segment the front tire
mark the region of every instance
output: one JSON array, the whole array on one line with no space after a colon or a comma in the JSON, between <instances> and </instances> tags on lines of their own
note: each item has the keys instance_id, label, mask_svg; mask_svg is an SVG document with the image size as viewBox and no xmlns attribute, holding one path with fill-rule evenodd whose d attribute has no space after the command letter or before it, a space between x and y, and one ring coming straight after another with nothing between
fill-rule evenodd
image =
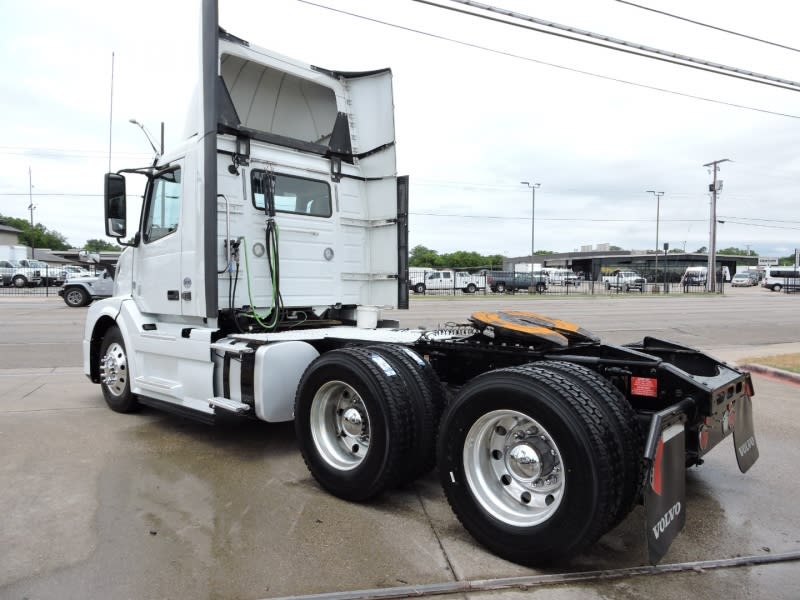
<instances>
[{"instance_id":1,"label":"front tire","mask_svg":"<svg viewBox=\"0 0 800 600\"><path fill-rule=\"evenodd\" d=\"M102 391L106 402L113 411L123 413L133 412L138 409L138 401L135 395L131 393L130 382L130 372L125 344L121 333L118 327L113 326L105 332L101 346L99 364L99 369Z\"/></svg>"},{"instance_id":2,"label":"front tire","mask_svg":"<svg viewBox=\"0 0 800 600\"><path fill-rule=\"evenodd\" d=\"M776 292L780 292L782 290L782 286L780 284L776 284L772 286L772 291Z\"/></svg>"},{"instance_id":3,"label":"front tire","mask_svg":"<svg viewBox=\"0 0 800 600\"><path fill-rule=\"evenodd\" d=\"M91 298L83 288L77 287L69 287L64 292L63 298L66 304L71 307L82 307L87 305L91 302Z\"/></svg>"},{"instance_id":4,"label":"front tire","mask_svg":"<svg viewBox=\"0 0 800 600\"><path fill-rule=\"evenodd\" d=\"M477 290L477 286L474 284L470 283L470 285L469 283L464 291L467 293L472 294L474 294Z\"/></svg>"},{"instance_id":5,"label":"front tire","mask_svg":"<svg viewBox=\"0 0 800 600\"><path fill-rule=\"evenodd\" d=\"M12 282L13 285L18 288L23 288L27 286L28 282L27 278L22 275L17 275L13 277Z\"/></svg>"},{"instance_id":6,"label":"front tire","mask_svg":"<svg viewBox=\"0 0 800 600\"><path fill-rule=\"evenodd\" d=\"M613 483L611 458L603 440L601 424L605 417L590 397L559 374L529 366L490 371L472 380L445 411L440 429L438 454L441 483L451 508L468 531L482 544L501 557L525 565L539 565L574 556L584 550L609 529L620 501L620 490Z\"/></svg>"},{"instance_id":7,"label":"front tire","mask_svg":"<svg viewBox=\"0 0 800 600\"><path fill-rule=\"evenodd\" d=\"M416 284L414 288L414 292L418 294L424 294L426 290L426 288L424 284L420 283Z\"/></svg>"}]
</instances>

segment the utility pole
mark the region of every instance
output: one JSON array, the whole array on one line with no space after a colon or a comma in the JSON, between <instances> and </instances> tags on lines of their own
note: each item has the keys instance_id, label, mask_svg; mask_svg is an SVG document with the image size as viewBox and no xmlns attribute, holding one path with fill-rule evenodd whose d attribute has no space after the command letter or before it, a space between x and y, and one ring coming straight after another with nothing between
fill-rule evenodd
<instances>
[{"instance_id":1,"label":"utility pole","mask_svg":"<svg viewBox=\"0 0 800 600\"><path fill-rule=\"evenodd\" d=\"M722 181L717 179L717 173L719 170L719 164L731 160L727 158L713 161L702 166L712 168L713 178L713 183L709 185L709 190L712 194L710 211L709 246L708 251L707 276L706 280L707 284L707 291L716 292L716 271L715 267L716 259L716 227L717 223L716 214L716 208L717 194L722 186Z\"/></svg>"},{"instance_id":2,"label":"utility pole","mask_svg":"<svg viewBox=\"0 0 800 600\"><path fill-rule=\"evenodd\" d=\"M34 205L32 199L32 178L31 169L29 165L29 205L28 209L30 210L31 239L31 259L35 259L35 236L34 223L33 212L36 207Z\"/></svg>"},{"instance_id":3,"label":"utility pole","mask_svg":"<svg viewBox=\"0 0 800 600\"><path fill-rule=\"evenodd\" d=\"M660 198L664 195L663 191L659 192L652 190L647 190L647 193L653 193L657 200L657 209L656 230L655 251L656 249L655 258L655 267L654 280L657 281L657 277L659 246L659 232L660 210Z\"/></svg>"},{"instance_id":4,"label":"utility pole","mask_svg":"<svg viewBox=\"0 0 800 600\"><path fill-rule=\"evenodd\" d=\"M531 189L532 193L532 200L531 233L531 274L534 270L534 251L535 229L535 193L536 189L540 187L540 183L531 183L527 181L522 181L521 184L526 185Z\"/></svg>"}]
</instances>

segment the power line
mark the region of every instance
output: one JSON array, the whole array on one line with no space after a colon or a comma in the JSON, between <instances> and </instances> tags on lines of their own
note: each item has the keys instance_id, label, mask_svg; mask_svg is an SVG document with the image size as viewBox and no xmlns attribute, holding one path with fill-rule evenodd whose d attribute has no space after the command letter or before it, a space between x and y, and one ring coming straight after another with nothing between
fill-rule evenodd
<instances>
[{"instance_id":1,"label":"power line","mask_svg":"<svg viewBox=\"0 0 800 600\"><path fill-rule=\"evenodd\" d=\"M797 92L800 91L800 82L779 78L684 55L588 31L536 18L531 16L469 0L450 0L450 1L517 19L531 22L550 28L589 38L584 39L520 23L516 23L458 8L439 4L430 0L411 0L415 2L466 15L519 28L555 36L616 51L734 78Z\"/></svg>"},{"instance_id":2,"label":"power line","mask_svg":"<svg viewBox=\"0 0 800 600\"><path fill-rule=\"evenodd\" d=\"M488 47L401 25L320 4L306 0L296 0L302 3L363 20L440 40L496 54L595 78L654 91L686 98L767 114L795 119L800 119L800 115L789 114L705 97L640 83L604 75L536 59L509 52Z\"/></svg>"},{"instance_id":3,"label":"power line","mask_svg":"<svg viewBox=\"0 0 800 600\"><path fill-rule=\"evenodd\" d=\"M631 2L627 0L617 0L615 1L648 11L656 13L704 27L741 37L766 44L796 52L800 52L800 49L756 37L698 21L656 9Z\"/></svg>"}]
</instances>

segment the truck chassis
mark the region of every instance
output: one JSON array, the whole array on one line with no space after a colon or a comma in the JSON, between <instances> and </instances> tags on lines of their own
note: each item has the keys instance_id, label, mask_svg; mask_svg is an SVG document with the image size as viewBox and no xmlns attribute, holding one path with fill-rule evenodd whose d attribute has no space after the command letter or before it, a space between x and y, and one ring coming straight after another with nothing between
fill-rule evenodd
<instances>
[{"instance_id":1,"label":"truck chassis","mask_svg":"<svg viewBox=\"0 0 800 600\"><path fill-rule=\"evenodd\" d=\"M209 412L201 413L131 392L130 369L122 335L114 324L92 340L92 379L101 383L106 402L114 411L131 412L141 403L213 422L215 414L226 413L267 420L294 419L299 447L311 475L329 492L348 501L366 501L387 490L409 484L438 465L439 480L455 514L474 538L498 555L521 564L538 565L573 557L621 522L639 502L647 505L649 557L656 564L682 527L685 517L683 480L685 467L702 464L702 457L732 432L741 471L746 471L758 457L749 403L753 392L750 377L692 348L651 337L626 346L604 344L578 326L532 313L476 313L469 324L438 331L387 329L364 330L345 325L255 333L230 333L213 344L220 396L209 400ZM259 375L268 359L293 386L292 363L298 380L293 406L283 409L259 407L257 398L277 380L270 375ZM672 454L663 451L672 442Z\"/></svg>"}]
</instances>

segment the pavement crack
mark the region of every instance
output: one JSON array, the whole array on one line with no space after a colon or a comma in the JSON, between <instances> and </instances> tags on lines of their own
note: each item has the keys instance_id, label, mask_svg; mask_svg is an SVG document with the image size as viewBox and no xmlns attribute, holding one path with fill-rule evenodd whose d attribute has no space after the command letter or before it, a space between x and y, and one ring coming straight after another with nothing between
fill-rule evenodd
<instances>
[{"instance_id":1,"label":"pavement crack","mask_svg":"<svg viewBox=\"0 0 800 600\"><path fill-rule=\"evenodd\" d=\"M444 558L448 569L452 576L454 581L459 581L452 563L439 535L434 525L431 517L427 510L423 501L417 485L415 483L414 488L415 494L425 516L429 524L431 531L434 536Z\"/></svg>"},{"instance_id":2,"label":"pavement crack","mask_svg":"<svg viewBox=\"0 0 800 600\"><path fill-rule=\"evenodd\" d=\"M42 383L33 389L29 392L27 394L23 395L21 399L25 399L29 396L33 394L44 386L44 384Z\"/></svg>"}]
</instances>

